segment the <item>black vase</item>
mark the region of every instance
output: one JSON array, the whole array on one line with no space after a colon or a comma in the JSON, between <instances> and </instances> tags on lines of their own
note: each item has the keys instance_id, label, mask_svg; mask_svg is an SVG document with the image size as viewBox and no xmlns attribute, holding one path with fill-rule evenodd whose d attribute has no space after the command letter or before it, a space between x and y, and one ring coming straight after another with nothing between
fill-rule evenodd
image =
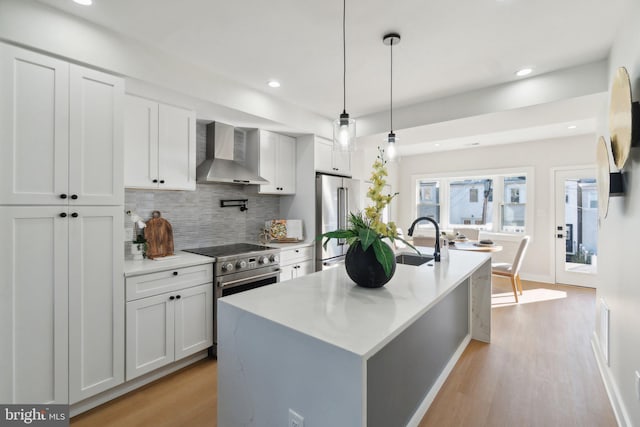
<instances>
[{"instance_id":1,"label":"black vase","mask_svg":"<svg viewBox=\"0 0 640 427\"><path fill-rule=\"evenodd\" d=\"M387 277L382 266L377 259L372 245L365 251L362 250L362 245L358 242L349 247L345 259L345 265L347 273L352 280L359 286L370 288L378 288L384 286L394 275L396 268L396 264L395 257L393 260L391 274Z\"/></svg>"}]
</instances>

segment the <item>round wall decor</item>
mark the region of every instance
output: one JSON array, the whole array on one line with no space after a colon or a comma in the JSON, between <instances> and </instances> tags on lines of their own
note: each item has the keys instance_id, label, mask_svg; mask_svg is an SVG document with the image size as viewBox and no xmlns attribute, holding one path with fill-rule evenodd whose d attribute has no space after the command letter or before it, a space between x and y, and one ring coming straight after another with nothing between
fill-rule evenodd
<instances>
[{"instance_id":1,"label":"round wall decor","mask_svg":"<svg viewBox=\"0 0 640 427\"><path fill-rule=\"evenodd\" d=\"M612 83L609 116L609 123L611 142L611 147L615 164L618 169L622 169L629 155L632 142L632 107L631 88L629 76L627 71L623 66L617 69Z\"/></svg>"}]
</instances>

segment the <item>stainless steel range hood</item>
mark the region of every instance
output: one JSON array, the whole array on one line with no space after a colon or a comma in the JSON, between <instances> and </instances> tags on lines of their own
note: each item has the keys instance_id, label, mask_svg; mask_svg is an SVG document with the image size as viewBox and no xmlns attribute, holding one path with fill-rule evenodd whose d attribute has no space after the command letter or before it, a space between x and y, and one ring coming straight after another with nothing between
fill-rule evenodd
<instances>
[{"instance_id":1,"label":"stainless steel range hood","mask_svg":"<svg viewBox=\"0 0 640 427\"><path fill-rule=\"evenodd\" d=\"M207 125L206 138L206 160L199 165L196 172L197 182L202 183L224 183L247 184L268 184L270 183L256 173L251 171L243 165L234 160L234 146L235 138L233 126L218 122L214 122Z\"/></svg>"}]
</instances>

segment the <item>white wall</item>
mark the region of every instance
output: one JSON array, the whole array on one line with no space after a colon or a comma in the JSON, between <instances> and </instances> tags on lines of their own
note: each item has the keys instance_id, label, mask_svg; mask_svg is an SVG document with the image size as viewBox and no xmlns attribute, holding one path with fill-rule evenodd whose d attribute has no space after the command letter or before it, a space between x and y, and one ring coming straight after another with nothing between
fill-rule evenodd
<instances>
[{"instance_id":1,"label":"white wall","mask_svg":"<svg viewBox=\"0 0 640 427\"><path fill-rule=\"evenodd\" d=\"M605 300L610 310L610 341L609 366L602 366L605 380L613 399L620 424L624 426L640 426L640 405L635 390L635 371L640 370L640 333L638 329L640 322L640 285L638 278L638 243L640 236L640 149L636 147L631 149L631 154L624 169L626 188L626 196L611 198L608 216L601 224L599 235L599 254L598 258L599 278L597 297ZM640 26L637 21L640 16L640 2L634 2L626 22L621 26L610 55L610 82L616 69L621 66L626 67L630 75L633 101L638 101L640 97ZM600 128L602 133L608 140L608 113L603 111ZM600 334L599 327L600 318L596 310L596 326L595 330L596 344L603 338Z\"/></svg>"},{"instance_id":2,"label":"white wall","mask_svg":"<svg viewBox=\"0 0 640 427\"><path fill-rule=\"evenodd\" d=\"M399 225L406 230L416 216L412 209L413 185L412 175L420 174L457 173L464 175L466 171L473 171L525 167L534 167L534 195L528 195L528 203L534 203L534 230L531 243L523 265L522 276L526 279L553 282L555 278L553 253L555 245L554 234L555 221L552 203L553 199L553 183L552 168L570 166L595 165L595 143L596 139L594 135L582 135L574 137L478 148L425 154L402 158L397 165L399 200ZM517 243L512 241L500 242L506 248L495 256L496 261L512 261Z\"/></svg>"}]
</instances>

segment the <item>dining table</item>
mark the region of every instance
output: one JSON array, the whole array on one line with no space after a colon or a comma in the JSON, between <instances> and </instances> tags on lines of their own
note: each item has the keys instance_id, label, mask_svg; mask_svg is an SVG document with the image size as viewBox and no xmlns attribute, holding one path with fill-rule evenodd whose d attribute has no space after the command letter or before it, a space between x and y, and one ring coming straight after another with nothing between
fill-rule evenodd
<instances>
[{"instance_id":1,"label":"dining table","mask_svg":"<svg viewBox=\"0 0 640 427\"><path fill-rule=\"evenodd\" d=\"M503 250L503 246L494 244L490 245L481 244L477 241L467 240L463 241L455 240L454 239L453 244L449 244L449 250L463 250L467 251L488 252L499 252Z\"/></svg>"}]
</instances>

